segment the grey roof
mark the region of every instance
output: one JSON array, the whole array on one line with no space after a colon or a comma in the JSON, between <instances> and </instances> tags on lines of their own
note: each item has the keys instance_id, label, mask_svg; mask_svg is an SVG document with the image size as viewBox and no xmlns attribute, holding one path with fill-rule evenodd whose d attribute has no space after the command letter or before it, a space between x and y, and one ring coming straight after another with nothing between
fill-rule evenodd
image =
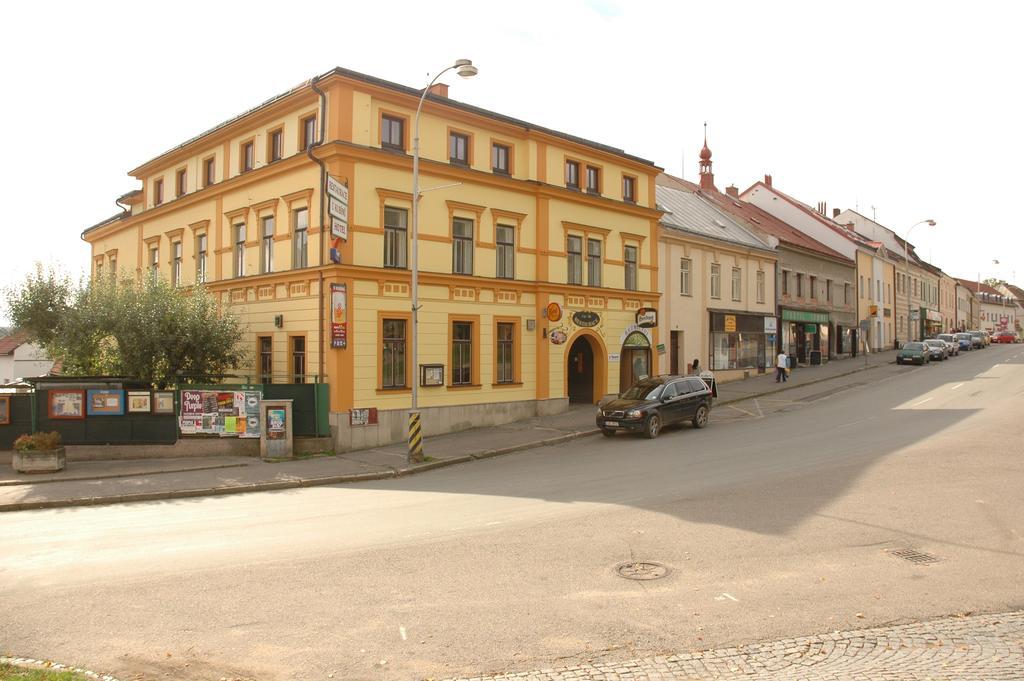
<instances>
[{"instance_id":1,"label":"grey roof","mask_svg":"<svg viewBox=\"0 0 1024 681\"><path fill-rule=\"evenodd\" d=\"M660 185L656 187L656 198L659 209L665 212L660 221L664 227L691 233L695 235L768 251L773 251L772 246L759 238L707 201L692 192Z\"/></svg>"}]
</instances>

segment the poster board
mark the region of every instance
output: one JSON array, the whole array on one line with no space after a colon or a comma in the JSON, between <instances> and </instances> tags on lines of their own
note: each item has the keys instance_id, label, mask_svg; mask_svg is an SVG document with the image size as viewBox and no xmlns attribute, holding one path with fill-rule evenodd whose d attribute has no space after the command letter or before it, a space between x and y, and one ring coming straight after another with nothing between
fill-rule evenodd
<instances>
[{"instance_id":1,"label":"poster board","mask_svg":"<svg viewBox=\"0 0 1024 681\"><path fill-rule=\"evenodd\" d=\"M47 395L48 415L49 419L85 419L85 390L49 390Z\"/></svg>"},{"instance_id":2,"label":"poster board","mask_svg":"<svg viewBox=\"0 0 1024 681\"><path fill-rule=\"evenodd\" d=\"M181 412L179 426L182 435L216 435L222 437L260 438L259 407L262 397L260 391L237 391L181 390Z\"/></svg>"}]
</instances>

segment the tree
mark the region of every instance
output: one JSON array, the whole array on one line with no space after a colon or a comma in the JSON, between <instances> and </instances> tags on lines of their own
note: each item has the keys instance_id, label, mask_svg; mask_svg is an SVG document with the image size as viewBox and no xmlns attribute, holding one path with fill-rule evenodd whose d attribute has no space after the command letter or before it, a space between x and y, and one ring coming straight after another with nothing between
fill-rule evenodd
<instances>
[{"instance_id":1,"label":"tree","mask_svg":"<svg viewBox=\"0 0 1024 681\"><path fill-rule=\"evenodd\" d=\"M23 329L55 359L63 360L63 373L70 375L112 375L130 377L160 388L171 387L183 380L200 382L215 380L231 369L247 363L240 324L233 315L220 313L216 300L201 285L188 290L177 289L160 278L143 277L141 282L103 278L75 283L66 275L38 266L24 283L5 292L9 316L15 327Z\"/></svg>"}]
</instances>

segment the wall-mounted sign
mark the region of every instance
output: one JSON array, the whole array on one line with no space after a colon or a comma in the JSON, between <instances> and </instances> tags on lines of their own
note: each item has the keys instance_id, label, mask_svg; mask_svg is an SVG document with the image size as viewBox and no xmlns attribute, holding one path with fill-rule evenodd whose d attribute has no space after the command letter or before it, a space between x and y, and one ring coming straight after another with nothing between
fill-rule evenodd
<instances>
[{"instance_id":1,"label":"wall-mounted sign","mask_svg":"<svg viewBox=\"0 0 1024 681\"><path fill-rule=\"evenodd\" d=\"M877 316L878 314L878 306L876 305L870 305L869 308L869 312L870 316Z\"/></svg>"},{"instance_id":2,"label":"wall-mounted sign","mask_svg":"<svg viewBox=\"0 0 1024 681\"><path fill-rule=\"evenodd\" d=\"M777 327L778 321L776 317L764 317L764 332L769 334L773 334L777 333Z\"/></svg>"},{"instance_id":3,"label":"wall-mounted sign","mask_svg":"<svg viewBox=\"0 0 1024 681\"><path fill-rule=\"evenodd\" d=\"M600 317L596 312L590 311L578 311L572 314L572 320L574 324L580 327L594 327L600 323Z\"/></svg>"},{"instance_id":4,"label":"wall-mounted sign","mask_svg":"<svg viewBox=\"0 0 1024 681\"><path fill-rule=\"evenodd\" d=\"M352 409L350 412L350 426L376 425L378 422L378 417L377 408L364 408L360 409Z\"/></svg>"},{"instance_id":5,"label":"wall-mounted sign","mask_svg":"<svg viewBox=\"0 0 1024 681\"><path fill-rule=\"evenodd\" d=\"M656 349L658 354L666 354L666 348L665 344L661 343L657 344Z\"/></svg>"},{"instance_id":6,"label":"wall-mounted sign","mask_svg":"<svg viewBox=\"0 0 1024 681\"><path fill-rule=\"evenodd\" d=\"M331 284L331 348L347 348L347 295L346 284Z\"/></svg>"},{"instance_id":7,"label":"wall-mounted sign","mask_svg":"<svg viewBox=\"0 0 1024 681\"><path fill-rule=\"evenodd\" d=\"M564 343L567 339L567 335L561 329L556 329L549 334L549 338L552 344L559 345Z\"/></svg>"},{"instance_id":8,"label":"wall-mounted sign","mask_svg":"<svg viewBox=\"0 0 1024 681\"><path fill-rule=\"evenodd\" d=\"M332 237L347 240L348 234L348 220L349 192L348 187L329 175L327 176L328 210L330 216Z\"/></svg>"},{"instance_id":9,"label":"wall-mounted sign","mask_svg":"<svg viewBox=\"0 0 1024 681\"><path fill-rule=\"evenodd\" d=\"M550 302L545 309L545 315L548 321L556 322L562 319L562 311L560 305L555 302Z\"/></svg>"},{"instance_id":10,"label":"wall-mounted sign","mask_svg":"<svg viewBox=\"0 0 1024 681\"><path fill-rule=\"evenodd\" d=\"M724 315L724 332L736 332L736 315Z\"/></svg>"},{"instance_id":11,"label":"wall-mounted sign","mask_svg":"<svg viewBox=\"0 0 1024 681\"><path fill-rule=\"evenodd\" d=\"M620 354L618 353L609 353L608 357L608 361L611 362L619 362L620 360Z\"/></svg>"},{"instance_id":12,"label":"wall-mounted sign","mask_svg":"<svg viewBox=\"0 0 1024 681\"><path fill-rule=\"evenodd\" d=\"M420 386L440 386L444 385L444 364L424 364L420 366Z\"/></svg>"},{"instance_id":13,"label":"wall-mounted sign","mask_svg":"<svg viewBox=\"0 0 1024 681\"><path fill-rule=\"evenodd\" d=\"M636 311L635 318L635 322L637 326L644 328L652 328L657 326L657 311L655 308L643 307Z\"/></svg>"}]
</instances>

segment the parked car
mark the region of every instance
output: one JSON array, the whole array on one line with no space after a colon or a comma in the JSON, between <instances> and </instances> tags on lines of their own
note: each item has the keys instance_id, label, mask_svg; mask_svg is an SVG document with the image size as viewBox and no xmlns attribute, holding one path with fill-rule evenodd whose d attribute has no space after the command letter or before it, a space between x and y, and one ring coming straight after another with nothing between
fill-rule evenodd
<instances>
[{"instance_id":1,"label":"parked car","mask_svg":"<svg viewBox=\"0 0 1024 681\"><path fill-rule=\"evenodd\" d=\"M983 348L987 345L986 341L986 337L984 333L980 331L967 331L972 336L973 348Z\"/></svg>"},{"instance_id":2,"label":"parked car","mask_svg":"<svg viewBox=\"0 0 1024 681\"><path fill-rule=\"evenodd\" d=\"M937 339L928 339L923 342L929 352L930 358L935 360L944 361L948 356L949 350L945 342Z\"/></svg>"},{"instance_id":3,"label":"parked car","mask_svg":"<svg viewBox=\"0 0 1024 681\"><path fill-rule=\"evenodd\" d=\"M712 404L712 390L700 377L667 375L642 379L614 399L599 404L596 422L603 435L611 437L618 431L641 432L648 438L655 438L666 425L689 421L698 429L707 424Z\"/></svg>"},{"instance_id":4,"label":"parked car","mask_svg":"<svg viewBox=\"0 0 1024 681\"><path fill-rule=\"evenodd\" d=\"M951 356L958 356L960 351L960 346L953 334L940 334L936 337L946 343L950 351L948 354Z\"/></svg>"},{"instance_id":5,"label":"parked car","mask_svg":"<svg viewBox=\"0 0 1024 681\"><path fill-rule=\"evenodd\" d=\"M998 343L1017 343L1017 337L1015 333L1007 330L1008 331L1001 331L995 334L993 338L993 342Z\"/></svg>"},{"instance_id":6,"label":"parked car","mask_svg":"<svg viewBox=\"0 0 1024 681\"><path fill-rule=\"evenodd\" d=\"M971 351L974 347L974 340L971 334L964 332L954 334L961 350Z\"/></svg>"},{"instance_id":7,"label":"parked car","mask_svg":"<svg viewBox=\"0 0 1024 681\"><path fill-rule=\"evenodd\" d=\"M906 343L897 351L896 363L901 364L910 363L923 365L929 363L930 359L930 351L924 343L915 341Z\"/></svg>"}]
</instances>

